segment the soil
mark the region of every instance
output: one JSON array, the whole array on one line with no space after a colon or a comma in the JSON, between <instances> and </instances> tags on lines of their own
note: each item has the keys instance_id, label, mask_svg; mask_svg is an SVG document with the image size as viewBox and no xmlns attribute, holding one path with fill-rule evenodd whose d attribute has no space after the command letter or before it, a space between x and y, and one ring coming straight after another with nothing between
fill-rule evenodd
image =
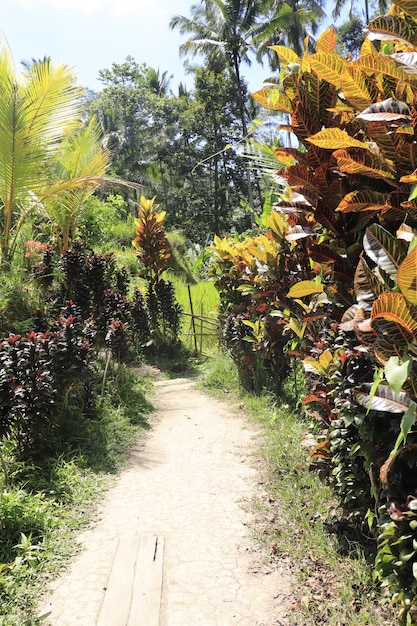
<instances>
[{"instance_id":1,"label":"soil","mask_svg":"<svg viewBox=\"0 0 417 626\"><path fill-rule=\"evenodd\" d=\"M163 539L162 590L158 597L158 626L286 626L291 604L291 575L284 562L269 559L268 548L263 546L254 538L252 530L262 512L253 510L251 503L254 496L259 501L262 480L259 473L257 451L261 434L238 408L208 396L197 388L193 379L179 378L172 380L157 379L152 401L156 408L151 430L134 449L129 464L106 494L94 523L79 539L82 549L67 571L54 582L48 596L42 600L44 622L53 626L97 626L104 615L102 609L121 541L127 537L139 541L150 534ZM123 585L128 585L129 572L125 569ZM137 622L135 626L148 626L148 622Z\"/></svg>"}]
</instances>

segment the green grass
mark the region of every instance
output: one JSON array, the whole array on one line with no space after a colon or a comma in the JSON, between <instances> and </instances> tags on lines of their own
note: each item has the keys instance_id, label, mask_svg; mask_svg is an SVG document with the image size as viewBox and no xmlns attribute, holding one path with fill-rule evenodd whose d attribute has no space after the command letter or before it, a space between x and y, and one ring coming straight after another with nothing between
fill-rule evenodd
<instances>
[{"instance_id":1,"label":"green grass","mask_svg":"<svg viewBox=\"0 0 417 626\"><path fill-rule=\"evenodd\" d=\"M283 399L278 399L271 394L257 396L243 392L240 387L235 367L229 358L220 355L204 365L201 376L201 384L211 393L229 398L233 402L238 401L253 421L261 425L262 436L259 451L264 466L262 479L264 488L250 505L257 521L252 530L257 541L264 546L269 561L292 571L294 582L292 606L288 616L290 626L362 626L366 625L393 626L397 623L394 612L372 582L371 567L357 538L351 535L347 541L333 492L320 481L316 473L309 471L308 464L309 449L300 444L309 430L309 424L302 418L296 401L291 399L291 389L284 389ZM287 387L294 385L292 379Z\"/></svg>"},{"instance_id":2,"label":"green grass","mask_svg":"<svg viewBox=\"0 0 417 626\"><path fill-rule=\"evenodd\" d=\"M182 279L177 277L169 272L168 277L173 283L175 287L176 298L186 315L184 317L180 339L188 349L194 350L197 345L197 352L210 353L218 347L219 343L219 336L213 324L216 320L219 303L219 294L212 281L199 281L198 283L189 285ZM195 319L195 334L189 315L191 312L191 304L193 309L194 315L201 317L210 317L211 323ZM190 303L189 290L190 288L191 298L191 303Z\"/></svg>"},{"instance_id":3,"label":"green grass","mask_svg":"<svg viewBox=\"0 0 417 626\"><path fill-rule=\"evenodd\" d=\"M60 571L76 551L75 537L91 520L100 496L112 483L113 477L123 466L133 443L148 424L147 417L152 407L145 394L149 394L150 383L136 377L130 370L125 369L109 380L110 393L106 394L100 402L96 416L78 427L71 449L57 457L35 462L15 462L10 442L3 443L1 452L8 471L8 484L0 496L0 626L34 626L42 623L37 617L37 604L47 582Z\"/></svg>"}]
</instances>

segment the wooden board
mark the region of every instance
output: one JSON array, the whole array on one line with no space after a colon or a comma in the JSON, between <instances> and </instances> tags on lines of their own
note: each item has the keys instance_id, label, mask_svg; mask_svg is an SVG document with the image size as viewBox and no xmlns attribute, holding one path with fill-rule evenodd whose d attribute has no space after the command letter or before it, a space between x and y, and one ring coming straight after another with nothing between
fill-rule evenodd
<instances>
[{"instance_id":1,"label":"wooden board","mask_svg":"<svg viewBox=\"0 0 417 626\"><path fill-rule=\"evenodd\" d=\"M132 582L134 575L138 549L139 537L125 536L120 539L118 547L115 555L104 598L97 623L97 626L126 626L130 611L132 592Z\"/></svg>"},{"instance_id":2,"label":"wooden board","mask_svg":"<svg viewBox=\"0 0 417 626\"><path fill-rule=\"evenodd\" d=\"M136 563L131 610L127 626L159 626L160 608L162 591L164 538L160 536L146 536L141 538L140 542L138 558Z\"/></svg>"},{"instance_id":3,"label":"wooden board","mask_svg":"<svg viewBox=\"0 0 417 626\"><path fill-rule=\"evenodd\" d=\"M109 578L98 620L96 626L159 626L159 622L162 587L164 538L153 534L140 537L125 536L120 539Z\"/></svg>"}]
</instances>

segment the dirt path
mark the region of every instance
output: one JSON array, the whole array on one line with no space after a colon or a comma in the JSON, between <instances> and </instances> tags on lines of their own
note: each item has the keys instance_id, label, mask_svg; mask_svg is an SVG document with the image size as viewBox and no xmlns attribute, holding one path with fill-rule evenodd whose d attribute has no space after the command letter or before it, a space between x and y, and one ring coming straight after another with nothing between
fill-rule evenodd
<instances>
[{"instance_id":1,"label":"dirt path","mask_svg":"<svg viewBox=\"0 0 417 626\"><path fill-rule=\"evenodd\" d=\"M105 594L113 566L113 577L122 577L116 611L124 611L122 592L129 584L129 569L123 565L115 566L122 541L128 537L133 540L156 535L163 541L164 549L161 570L162 591L156 623L162 626L274 626L286 623L286 599L289 594L288 574L254 566L259 563L260 553L248 535L252 514L243 508L242 503L249 500L256 490L257 474L253 461L256 432L237 411L199 391L188 378L157 382L154 403L158 410L151 433L133 454L129 468L123 472L102 503L97 523L81 537L83 550L67 573L55 582L51 593L43 605L50 614L46 621L53 626L95 626L103 623L112 626L119 622L109 614L103 618ZM149 626L150 620L133 621L131 626ZM120 623L130 624L127 618L118 616Z\"/></svg>"}]
</instances>

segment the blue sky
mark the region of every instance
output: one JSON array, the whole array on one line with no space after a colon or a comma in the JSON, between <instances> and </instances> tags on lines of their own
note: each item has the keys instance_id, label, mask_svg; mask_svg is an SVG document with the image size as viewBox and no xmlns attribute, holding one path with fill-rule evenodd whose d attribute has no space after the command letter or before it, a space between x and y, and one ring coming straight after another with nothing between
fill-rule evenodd
<instances>
[{"instance_id":1,"label":"blue sky","mask_svg":"<svg viewBox=\"0 0 417 626\"><path fill-rule=\"evenodd\" d=\"M120 63L130 54L138 63L144 62L148 65L174 75L171 86L174 91L180 82L186 82L190 89L193 83L191 78L184 75L183 60L179 58L178 47L184 39L177 30L173 31L169 28L169 20L175 14L189 15L193 0L0 0L0 31L7 40L16 62L49 56L56 62L64 62L76 68L82 85L94 90L101 89L101 83L97 80L99 69L110 68L113 62ZM244 70L251 92L262 86L262 80L268 76L268 68Z\"/></svg>"}]
</instances>

